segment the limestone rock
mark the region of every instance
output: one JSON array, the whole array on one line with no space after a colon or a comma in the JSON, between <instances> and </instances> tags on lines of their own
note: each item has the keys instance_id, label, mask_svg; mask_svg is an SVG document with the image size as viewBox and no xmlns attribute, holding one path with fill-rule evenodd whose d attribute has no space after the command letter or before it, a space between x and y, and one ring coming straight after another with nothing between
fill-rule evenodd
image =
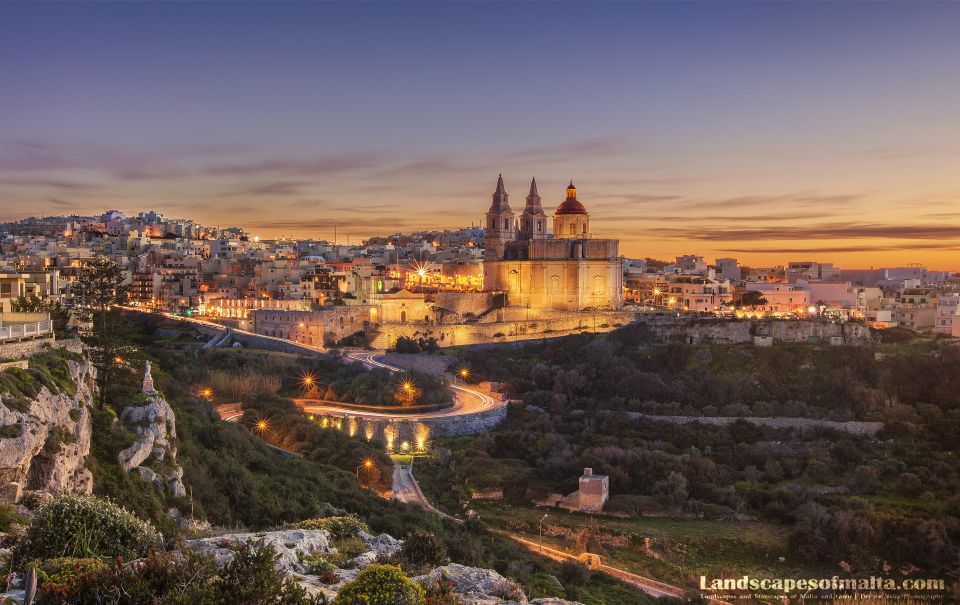
<instances>
[{"instance_id":1,"label":"limestone rock","mask_svg":"<svg viewBox=\"0 0 960 605\"><path fill-rule=\"evenodd\" d=\"M14 406L0 406L0 427L15 426L19 428L19 435L0 439L0 484L7 500L15 501L24 490L38 490L53 493L90 493L92 489L92 476L86 465L92 430L91 417L87 407L92 402L96 371L92 364L85 359L80 361L66 361L75 394L64 392L55 393L43 386L24 411L17 411Z\"/></svg>"},{"instance_id":2,"label":"limestone rock","mask_svg":"<svg viewBox=\"0 0 960 605\"><path fill-rule=\"evenodd\" d=\"M273 547L279 555L275 566L280 571L304 574L307 570L300 560L308 555L334 552L330 545L329 533L325 530L304 530L294 529L251 533L229 534L211 538L186 541L186 547L193 549L211 553L220 565L232 560L235 546L249 542L262 542Z\"/></svg>"},{"instance_id":3,"label":"limestone rock","mask_svg":"<svg viewBox=\"0 0 960 605\"><path fill-rule=\"evenodd\" d=\"M513 581L502 576L494 570L470 567L453 563L445 566L436 568L425 576L419 576L413 580L425 585L430 585L437 582L443 576L452 583L452 591L460 596L465 605L497 605L505 601L510 602L527 603L526 597L519 585Z\"/></svg>"},{"instance_id":4,"label":"limestone rock","mask_svg":"<svg viewBox=\"0 0 960 605\"><path fill-rule=\"evenodd\" d=\"M125 407L120 416L120 421L136 434L135 442L129 447L118 454L118 462L124 470L135 471L146 481L154 483L161 491L166 486L175 497L186 497L186 490L182 480L183 470L176 462L176 419L174 411L162 396L154 389L148 361L141 404ZM153 468L143 465L152 464Z\"/></svg>"},{"instance_id":5,"label":"limestone rock","mask_svg":"<svg viewBox=\"0 0 960 605\"><path fill-rule=\"evenodd\" d=\"M403 540L400 540L386 534L381 534L378 536L373 536L361 530L357 535L376 555L391 555L399 551L403 545Z\"/></svg>"}]
</instances>

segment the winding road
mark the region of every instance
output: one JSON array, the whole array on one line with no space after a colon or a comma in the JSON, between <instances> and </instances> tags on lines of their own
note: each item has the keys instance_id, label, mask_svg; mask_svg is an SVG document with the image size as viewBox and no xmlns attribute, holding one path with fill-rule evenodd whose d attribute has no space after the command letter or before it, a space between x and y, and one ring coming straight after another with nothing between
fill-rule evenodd
<instances>
[{"instance_id":1,"label":"winding road","mask_svg":"<svg viewBox=\"0 0 960 605\"><path fill-rule=\"evenodd\" d=\"M452 407L420 413L394 413L371 410L340 403L316 399L294 399L295 403L307 413L321 415L345 415L380 420L426 420L464 416L490 411L506 405L506 403L479 390L465 385L451 384L454 399ZM369 368L383 368L395 373L404 370L383 360L384 351L347 350L344 357L349 360L360 363Z\"/></svg>"},{"instance_id":2,"label":"winding road","mask_svg":"<svg viewBox=\"0 0 960 605\"><path fill-rule=\"evenodd\" d=\"M362 417L374 420L407 420L411 421L437 419L470 415L490 411L507 404L479 390L465 385L451 384L451 388L454 392L452 405L445 409L419 413L398 414L359 408L348 404L316 399L297 399L293 400L307 413L321 415ZM165 318L215 329L225 333L232 331L238 333L252 335L298 346L305 354L330 353L327 349L279 338L260 335L197 318L180 316L167 313L162 313ZM372 351L360 349L342 349L344 360L360 363L369 368L383 368L395 373L404 369L388 363L383 359L384 351ZM233 409L229 416L220 415L225 420L236 421L242 414ZM125 310L145 313L145 310L133 307L120 307ZM219 341L223 334L214 337L210 342Z\"/></svg>"}]
</instances>

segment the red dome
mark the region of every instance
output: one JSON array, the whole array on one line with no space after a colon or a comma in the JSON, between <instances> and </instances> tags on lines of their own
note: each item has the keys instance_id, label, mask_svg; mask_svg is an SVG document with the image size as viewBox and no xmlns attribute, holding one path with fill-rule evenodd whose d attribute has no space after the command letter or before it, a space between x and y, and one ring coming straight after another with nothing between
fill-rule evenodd
<instances>
[{"instance_id":1,"label":"red dome","mask_svg":"<svg viewBox=\"0 0 960 605\"><path fill-rule=\"evenodd\" d=\"M556 215L587 214L587 211L583 204L575 198L567 198L556 208Z\"/></svg>"}]
</instances>

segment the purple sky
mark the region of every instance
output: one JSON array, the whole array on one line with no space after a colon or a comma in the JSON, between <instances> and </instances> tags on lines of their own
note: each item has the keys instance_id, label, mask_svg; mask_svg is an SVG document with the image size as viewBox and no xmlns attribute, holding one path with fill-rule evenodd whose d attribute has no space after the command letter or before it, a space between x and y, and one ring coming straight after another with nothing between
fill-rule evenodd
<instances>
[{"instance_id":1,"label":"purple sky","mask_svg":"<svg viewBox=\"0 0 960 605\"><path fill-rule=\"evenodd\" d=\"M501 171L515 206L521 205L531 176L536 176L547 207L560 202L567 179L574 178L599 236L619 237L627 255L665 257L692 252L768 264L800 259L834 260L848 267L915 262L960 270L960 3L362 3L2 3L0 7L0 220L32 214L154 209L215 224L239 224L264 237L282 234L331 238L333 221L354 238L418 227L457 227L479 222Z\"/></svg>"}]
</instances>

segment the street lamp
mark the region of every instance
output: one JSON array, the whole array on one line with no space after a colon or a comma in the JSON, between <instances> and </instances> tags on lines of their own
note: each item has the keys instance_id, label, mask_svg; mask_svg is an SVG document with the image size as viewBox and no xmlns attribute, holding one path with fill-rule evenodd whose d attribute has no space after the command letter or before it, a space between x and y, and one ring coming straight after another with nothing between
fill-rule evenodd
<instances>
[{"instance_id":1,"label":"street lamp","mask_svg":"<svg viewBox=\"0 0 960 605\"><path fill-rule=\"evenodd\" d=\"M469 377L470 373L468 368L464 367L463 367L459 369L458 374L464 381Z\"/></svg>"},{"instance_id":2,"label":"street lamp","mask_svg":"<svg viewBox=\"0 0 960 605\"><path fill-rule=\"evenodd\" d=\"M539 545L540 553L543 554L542 535L542 524L544 520L548 517L548 514L544 514L542 518L539 520L538 525L539 541Z\"/></svg>"},{"instance_id":3,"label":"street lamp","mask_svg":"<svg viewBox=\"0 0 960 605\"><path fill-rule=\"evenodd\" d=\"M361 468L368 469L372 468L373 464L373 460L368 458L363 461L356 469L356 475L359 480L359 472Z\"/></svg>"}]
</instances>

